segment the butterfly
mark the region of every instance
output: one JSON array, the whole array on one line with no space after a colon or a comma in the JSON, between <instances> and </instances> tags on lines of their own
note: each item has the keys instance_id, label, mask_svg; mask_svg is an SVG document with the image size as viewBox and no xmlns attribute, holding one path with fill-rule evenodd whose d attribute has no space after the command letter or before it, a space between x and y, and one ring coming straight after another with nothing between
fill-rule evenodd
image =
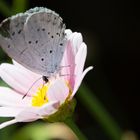
<instances>
[{"instance_id":1,"label":"butterfly","mask_svg":"<svg viewBox=\"0 0 140 140\"><path fill-rule=\"evenodd\" d=\"M3 21L0 25L0 45L5 52L13 59L30 70L39 74L43 75L43 79L47 81L47 77L54 75L58 72L60 68L60 64L64 53L67 41L65 31L65 24L64 24L62 19L58 14L51 10L46 8L41 7L37 7L27 11L24 13L20 13L14 16L8 18Z\"/></svg>"}]
</instances>

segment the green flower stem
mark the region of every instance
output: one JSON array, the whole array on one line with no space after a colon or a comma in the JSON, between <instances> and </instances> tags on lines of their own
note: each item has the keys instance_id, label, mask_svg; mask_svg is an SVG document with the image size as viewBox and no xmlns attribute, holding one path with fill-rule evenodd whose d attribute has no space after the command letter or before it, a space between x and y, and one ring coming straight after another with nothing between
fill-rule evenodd
<instances>
[{"instance_id":1,"label":"green flower stem","mask_svg":"<svg viewBox=\"0 0 140 140\"><path fill-rule=\"evenodd\" d=\"M88 140L85 136L80 130L78 127L71 118L69 118L65 120L65 124L67 124L73 131L77 136L79 139L80 140Z\"/></svg>"},{"instance_id":2,"label":"green flower stem","mask_svg":"<svg viewBox=\"0 0 140 140\"><path fill-rule=\"evenodd\" d=\"M106 132L108 135L109 137L110 135L111 140L120 140L122 134L122 130L120 129L118 125L113 119L107 111L92 92L83 84L80 89L79 92L79 94L77 94L78 99L82 101L83 104L89 112L93 117L95 119L99 122L102 127Z\"/></svg>"}]
</instances>

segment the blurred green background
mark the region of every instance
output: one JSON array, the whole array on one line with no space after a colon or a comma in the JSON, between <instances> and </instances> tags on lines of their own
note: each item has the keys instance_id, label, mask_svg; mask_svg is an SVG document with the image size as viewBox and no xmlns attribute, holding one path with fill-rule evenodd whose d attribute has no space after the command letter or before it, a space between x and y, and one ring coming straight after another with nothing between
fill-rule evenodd
<instances>
[{"instance_id":1,"label":"blurred green background","mask_svg":"<svg viewBox=\"0 0 140 140\"><path fill-rule=\"evenodd\" d=\"M23 12L28 9L37 6L42 6L53 10L60 14L66 24L66 27L71 29L73 31L81 32L88 47L88 54L86 64L86 66L93 65L95 69L88 73L84 80L78 93L76 96L77 102L75 113L73 118L78 127L89 140L137 140L140 134L140 119L139 102L140 98L139 85L139 80L138 76L140 69L139 64L140 60L139 55L140 55L139 38L139 25L140 25L138 12L139 10L138 4L134 1L116 0L110 1L111 0L102 1L104 0L92 1L88 0L84 1L76 0L78 1L52 0L0 0L0 21L11 15L21 12ZM61 136L53 137L55 132L59 129L54 126L51 128L38 120L37 122L24 124L24 123L17 124L6 128L0 131L0 140L7 140L11 139L15 140L19 139L28 140L53 140L76 139L73 133L68 131L66 132L67 138L62 134L60 133ZM10 62L10 60L4 52L0 48L0 63L5 62ZM0 118L0 123L8 119ZM0 84L1 86L5 85L1 79ZM62 124L55 124L62 128L63 128ZM74 124L68 124L74 129ZM38 136L34 137L32 136L38 132Z\"/></svg>"}]
</instances>

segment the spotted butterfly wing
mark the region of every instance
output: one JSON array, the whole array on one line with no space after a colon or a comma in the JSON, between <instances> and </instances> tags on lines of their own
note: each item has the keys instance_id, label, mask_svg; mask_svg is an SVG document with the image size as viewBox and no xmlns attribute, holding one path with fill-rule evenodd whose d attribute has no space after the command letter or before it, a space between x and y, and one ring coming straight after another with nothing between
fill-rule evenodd
<instances>
[{"instance_id":1,"label":"spotted butterfly wing","mask_svg":"<svg viewBox=\"0 0 140 140\"><path fill-rule=\"evenodd\" d=\"M65 30L65 25L64 25L61 17L53 11L50 10L45 8L35 8L28 11L23 14L19 14L8 19L2 22L0 29L0 44L1 46L8 55L15 60L29 69L35 72L45 76L50 76L57 72L59 70L61 61L62 59L66 44L66 40L64 32Z\"/></svg>"},{"instance_id":2,"label":"spotted butterfly wing","mask_svg":"<svg viewBox=\"0 0 140 140\"><path fill-rule=\"evenodd\" d=\"M0 45L7 54L11 57L16 60L18 60L19 57L21 52L25 49L26 45L24 41L25 39L23 30L24 26L24 24L28 15L18 14L16 16L12 16L12 17L5 20L1 23L0 28Z\"/></svg>"}]
</instances>

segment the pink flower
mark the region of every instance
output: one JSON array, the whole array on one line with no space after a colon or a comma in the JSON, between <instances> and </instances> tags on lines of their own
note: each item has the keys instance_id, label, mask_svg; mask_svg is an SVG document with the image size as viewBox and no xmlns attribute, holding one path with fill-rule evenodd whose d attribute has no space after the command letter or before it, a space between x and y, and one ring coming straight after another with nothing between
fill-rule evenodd
<instances>
[{"instance_id":1,"label":"pink flower","mask_svg":"<svg viewBox=\"0 0 140 140\"><path fill-rule=\"evenodd\" d=\"M46 118L58 111L62 104L64 104L68 99L68 101L72 99L79 87L83 79L87 72L93 68L92 66L87 68L83 71L87 53L87 46L83 41L81 33L72 33L71 30L66 30L66 36L67 34L68 41L63 59L61 65L61 69L59 74L55 77L50 78L48 84L43 84L42 78L35 83L36 80L42 77L42 76L32 72L27 69L16 62L15 61L11 64L4 63L0 65L0 77L12 88L4 87L0 87L0 117L13 117L13 119L9 121L0 124L0 129L9 125L19 122L28 122ZM28 92L27 96L23 100L23 96Z\"/></svg>"}]
</instances>

